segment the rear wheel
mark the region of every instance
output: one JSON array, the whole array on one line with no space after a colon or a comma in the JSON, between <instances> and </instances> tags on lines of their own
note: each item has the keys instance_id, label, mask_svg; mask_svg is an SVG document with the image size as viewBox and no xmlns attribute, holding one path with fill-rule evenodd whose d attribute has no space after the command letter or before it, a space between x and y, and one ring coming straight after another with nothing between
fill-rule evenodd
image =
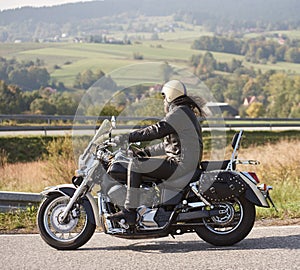
<instances>
[{"instance_id":1,"label":"rear wheel","mask_svg":"<svg viewBox=\"0 0 300 270\"><path fill-rule=\"evenodd\" d=\"M205 241L211 244L218 246L227 246L232 245L244 239L249 233L253 227L255 219L255 206L250 202L241 196L240 198L236 198L230 201L226 201L213 205L219 209L220 209L221 214L217 216L207 218L203 218L204 226L199 227L195 230L199 237Z\"/></svg>"},{"instance_id":2,"label":"rear wheel","mask_svg":"<svg viewBox=\"0 0 300 270\"><path fill-rule=\"evenodd\" d=\"M91 222L92 218L91 217L92 209L90 203L86 200L82 200L82 203L76 203L64 222L60 222L60 217L68 203L69 199L61 194L53 194L45 199L40 206L37 217L37 223L40 234L46 243L55 248L61 250L70 250L75 249L85 244L92 236L96 227L95 222Z\"/></svg>"}]
</instances>

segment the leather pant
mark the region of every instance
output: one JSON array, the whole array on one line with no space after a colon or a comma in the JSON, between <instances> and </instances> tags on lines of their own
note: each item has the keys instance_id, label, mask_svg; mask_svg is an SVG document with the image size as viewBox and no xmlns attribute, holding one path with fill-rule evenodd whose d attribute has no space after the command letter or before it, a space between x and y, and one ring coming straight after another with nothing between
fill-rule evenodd
<instances>
[{"instance_id":1,"label":"leather pant","mask_svg":"<svg viewBox=\"0 0 300 270\"><path fill-rule=\"evenodd\" d=\"M142 183L142 175L157 179L166 180L172 176L176 170L178 166L178 162L176 160L167 158L158 158L153 157L149 158L135 159L129 163L127 173L127 190L125 202L124 207L127 209L136 209L139 205L138 206L139 198L139 188Z\"/></svg>"}]
</instances>

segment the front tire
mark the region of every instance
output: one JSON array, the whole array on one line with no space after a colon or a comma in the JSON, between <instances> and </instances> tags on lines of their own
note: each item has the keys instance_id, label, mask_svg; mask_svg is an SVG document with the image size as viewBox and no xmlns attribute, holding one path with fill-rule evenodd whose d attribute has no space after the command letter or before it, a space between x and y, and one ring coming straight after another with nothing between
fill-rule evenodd
<instances>
[{"instance_id":1,"label":"front tire","mask_svg":"<svg viewBox=\"0 0 300 270\"><path fill-rule=\"evenodd\" d=\"M196 232L200 238L209 243L216 246L229 246L235 244L240 241L244 239L250 232L253 227L255 220L255 206L250 202L243 197L239 197L241 198L236 198L230 201L222 202L213 206L219 207L223 213L218 216L206 218L203 218L204 225L195 229Z\"/></svg>"},{"instance_id":2,"label":"front tire","mask_svg":"<svg viewBox=\"0 0 300 270\"><path fill-rule=\"evenodd\" d=\"M91 216L92 208L88 200L83 199L81 203L77 203L68 215L66 222L62 223L59 222L59 216L63 211L67 204L69 199L61 194L52 194L42 202L39 208L37 216L37 225L41 236L46 243L59 250L73 250L85 244L92 236L95 230L96 226Z\"/></svg>"}]
</instances>

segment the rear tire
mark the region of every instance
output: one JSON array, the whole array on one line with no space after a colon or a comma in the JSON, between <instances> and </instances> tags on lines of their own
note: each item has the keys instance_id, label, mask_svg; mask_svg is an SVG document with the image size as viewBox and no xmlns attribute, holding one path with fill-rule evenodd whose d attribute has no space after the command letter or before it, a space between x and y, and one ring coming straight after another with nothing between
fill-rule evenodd
<instances>
[{"instance_id":1,"label":"rear tire","mask_svg":"<svg viewBox=\"0 0 300 270\"><path fill-rule=\"evenodd\" d=\"M61 213L68 202L68 198L60 194L52 194L42 202L39 208L37 216L37 225L41 236L46 243L59 250L73 250L85 244L92 236L95 230L96 226L91 216L92 208L88 200L83 199L81 204L74 208L72 213L69 214L68 219L66 223L59 223L58 218Z\"/></svg>"},{"instance_id":2,"label":"rear tire","mask_svg":"<svg viewBox=\"0 0 300 270\"><path fill-rule=\"evenodd\" d=\"M214 206L217 207L221 207L221 209L224 209L223 214L215 217L203 218L204 225L199 227L195 230L199 237L205 241L213 245L218 246L228 246L233 245L244 239L250 232L253 227L255 220L255 206L250 202L243 197L239 197L227 202L223 202Z\"/></svg>"}]
</instances>

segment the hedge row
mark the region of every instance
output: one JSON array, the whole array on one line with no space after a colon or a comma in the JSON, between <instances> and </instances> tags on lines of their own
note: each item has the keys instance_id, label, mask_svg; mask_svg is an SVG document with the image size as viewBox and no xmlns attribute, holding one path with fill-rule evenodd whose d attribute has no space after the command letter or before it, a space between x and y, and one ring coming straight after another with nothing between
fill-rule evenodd
<instances>
[{"instance_id":1,"label":"hedge row","mask_svg":"<svg viewBox=\"0 0 300 270\"><path fill-rule=\"evenodd\" d=\"M7 137L0 137L0 155L6 154L8 159L8 163L23 162L28 162L38 160L42 158L44 154L47 154L46 147L49 142L60 137L57 136L18 136L14 137L11 136ZM282 139L295 140L300 140L300 131L283 131L279 132L263 131L245 131L243 138L242 145L243 148L247 148L251 145L262 145L268 143L274 143ZM210 138L211 134L208 132L203 132L204 150L209 150L211 146ZM234 131L230 131L226 133L227 145L230 144L231 139L235 133ZM221 134L220 137L221 140Z\"/></svg>"},{"instance_id":2,"label":"hedge row","mask_svg":"<svg viewBox=\"0 0 300 270\"><path fill-rule=\"evenodd\" d=\"M51 141L58 137L44 136L18 136L14 137L10 136L8 137L0 137L0 143L1 155L7 155L7 163L24 162L28 162L37 160L42 158L43 154L47 153L46 149L46 145Z\"/></svg>"}]
</instances>

